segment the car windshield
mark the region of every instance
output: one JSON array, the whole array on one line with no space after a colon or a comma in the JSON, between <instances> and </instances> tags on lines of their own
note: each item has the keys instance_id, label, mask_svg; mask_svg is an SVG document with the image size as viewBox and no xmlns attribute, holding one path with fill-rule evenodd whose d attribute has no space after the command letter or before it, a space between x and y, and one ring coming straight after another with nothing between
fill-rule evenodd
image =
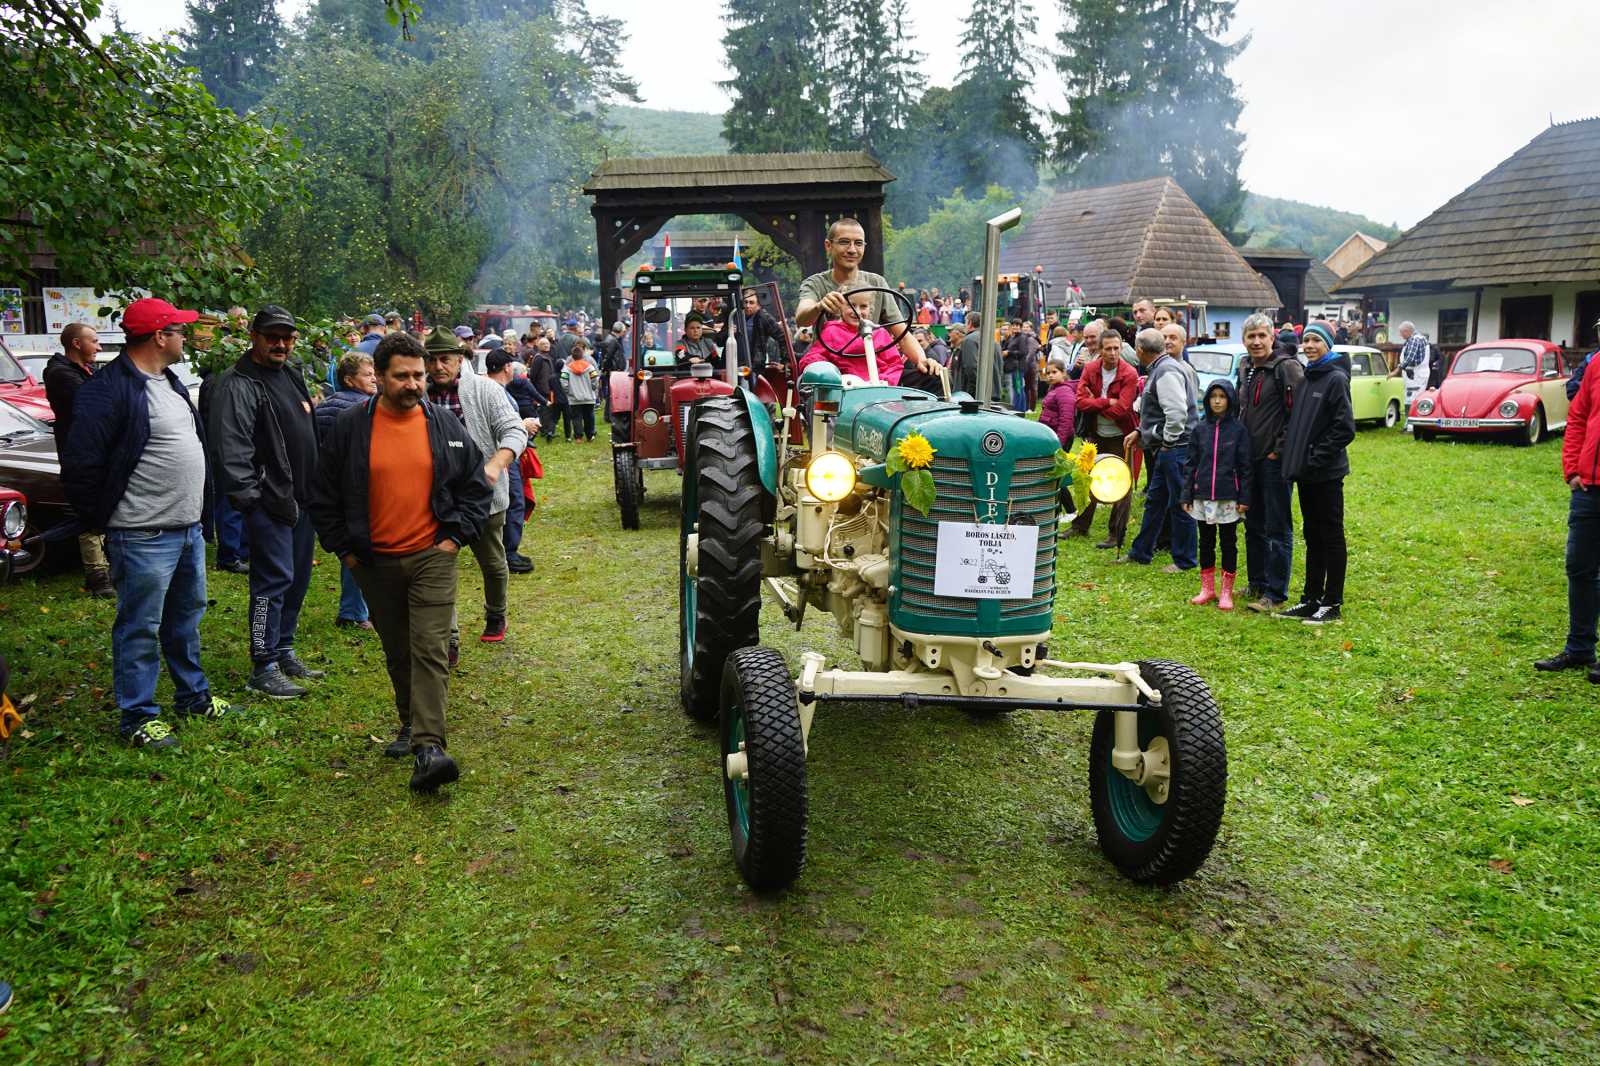
<instances>
[{"instance_id":1,"label":"car windshield","mask_svg":"<svg viewBox=\"0 0 1600 1066\"><path fill-rule=\"evenodd\" d=\"M0 438L7 438L17 435L49 434L51 430L47 424L25 413L8 403L0 400Z\"/></svg>"},{"instance_id":2,"label":"car windshield","mask_svg":"<svg viewBox=\"0 0 1600 1066\"><path fill-rule=\"evenodd\" d=\"M29 374L37 381L42 381L44 370L51 356L45 355L25 355L18 358L18 361Z\"/></svg>"},{"instance_id":3,"label":"car windshield","mask_svg":"<svg viewBox=\"0 0 1600 1066\"><path fill-rule=\"evenodd\" d=\"M1535 354L1527 350L1516 348L1486 348L1466 350L1460 353L1451 371L1452 375L1486 372L1501 372L1532 375L1535 371Z\"/></svg>"},{"instance_id":4,"label":"car windshield","mask_svg":"<svg viewBox=\"0 0 1600 1066\"><path fill-rule=\"evenodd\" d=\"M685 297L643 300L638 308L641 366L658 370L671 369L677 366L676 347L687 339L684 317L696 310L696 299ZM712 301L702 301L702 306L708 306L713 320L701 329L700 337L706 349L717 349L715 333L722 319L725 306ZM649 318L665 318L664 322L652 322Z\"/></svg>"},{"instance_id":5,"label":"car windshield","mask_svg":"<svg viewBox=\"0 0 1600 1066\"><path fill-rule=\"evenodd\" d=\"M1234 354L1225 352L1191 349L1187 354L1188 361L1197 373L1226 375L1233 371Z\"/></svg>"},{"instance_id":6,"label":"car windshield","mask_svg":"<svg viewBox=\"0 0 1600 1066\"><path fill-rule=\"evenodd\" d=\"M27 375L21 366L7 349L0 348L0 383L9 384L21 383L26 380Z\"/></svg>"}]
</instances>

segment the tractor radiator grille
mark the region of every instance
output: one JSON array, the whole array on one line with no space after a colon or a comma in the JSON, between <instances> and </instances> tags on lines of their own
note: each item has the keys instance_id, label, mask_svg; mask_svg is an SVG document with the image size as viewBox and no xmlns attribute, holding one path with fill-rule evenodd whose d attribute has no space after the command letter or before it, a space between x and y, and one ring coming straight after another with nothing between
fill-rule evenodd
<instances>
[{"instance_id":1,"label":"tractor radiator grille","mask_svg":"<svg viewBox=\"0 0 1600 1066\"><path fill-rule=\"evenodd\" d=\"M902 508L900 534L901 608L937 618L974 617L979 601L934 594L938 522L943 521L987 521L988 501L973 496L970 466L966 460L936 457L931 468L936 487L936 499L926 518L909 508ZM1050 611L1055 589L1058 489L1051 477L1054 467L1054 457L1020 460L1015 465L1008 499L999 501L995 515L997 521L1010 524L1036 524L1039 532L1032 596L1026 600L998 600L1002 620Z\"/></svg>"}]
</instances>

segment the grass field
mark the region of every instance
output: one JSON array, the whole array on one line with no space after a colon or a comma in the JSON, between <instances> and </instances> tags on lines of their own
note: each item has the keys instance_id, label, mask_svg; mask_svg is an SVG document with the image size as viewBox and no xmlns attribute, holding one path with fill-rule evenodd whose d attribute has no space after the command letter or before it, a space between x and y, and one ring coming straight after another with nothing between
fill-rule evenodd
<instances>
[{"instance_id":1,"label":"grass field","mask_svg":"<svg viewBox=\"0 0 1600 1066\"><path fill-rule=\"evenodd\" d=\"M642 532L618 531L604 444L546 447L545 497L526 546L539 571L513 580L509 643L467 646L452 694L451 746L464 777L441 798L413 798L402 766L377 756L394 723L376 640L333 628L337 571L323 556L301 628L301 654L332 674L299 703L259 705L238 722L186 727L181 754L128 751L112 739L108 634L113 606L84 598L70 572L0 588L0 633L30 720L0 768L0 976L17 986L17 1005L0 1019L0 1062L706 1062L756 1058L797 1063L1232 1062L1600 1062L1600 698L1580 674L1537 675L1529 660L1558 649L1565 629L1565 505L1555 440L1536 447L1414 443L1399 432L1361 431L1346 492L1352 559L1344 625L1323 629L1188 606L1196 578L1115 565L1080 538L1064 545L1053 652L1107 659L1165 656L1192 664L1211 682L1226 717L1232 776L1222 840L1199 876L1171 891L1125 883L1097 853L1087 800L1088 717L1024 713L980 723L953 711L824 710L812 734L810 860L796 888L772 899L745 891L730 863L713 736L677 708L675 476L651 473ZM243 577L213 573L204 641L213 688L239 698L247 668ZM845 647L825 618L796 633L769 608L765 632L784 652ZM476 568L463 561L463 623L478 623Z\"/></svg>"}]
</instances>

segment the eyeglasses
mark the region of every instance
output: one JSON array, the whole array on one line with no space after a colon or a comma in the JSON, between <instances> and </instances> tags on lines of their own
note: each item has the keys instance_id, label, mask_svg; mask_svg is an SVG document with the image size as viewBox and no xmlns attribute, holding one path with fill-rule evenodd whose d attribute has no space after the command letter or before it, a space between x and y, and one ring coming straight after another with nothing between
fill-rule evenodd
<instances>
[{"instance_id":1,"label":"eyeglasses","mask_svg":"<svg viewBox=\"0 0 1600 1066\"><path fill-rule=\"evenodd\" d=\"M162 333L172 335L181 335L187 332L186 326L181 325L165 327L159 331Z\"/></svg>"}]
</instances>

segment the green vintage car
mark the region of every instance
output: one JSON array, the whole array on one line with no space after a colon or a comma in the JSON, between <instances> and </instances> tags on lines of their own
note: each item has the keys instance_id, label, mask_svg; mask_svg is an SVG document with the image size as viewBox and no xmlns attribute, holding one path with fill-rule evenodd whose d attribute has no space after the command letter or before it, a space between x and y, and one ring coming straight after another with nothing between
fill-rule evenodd
<instances>
[{"instance_id":1,"label":"green vintage car","mask_svg":"<svg viewBox=\"0 0 1600 1066\"><path fill-rule=\"evenodd\" d=\"M1347 357L1350 367L1350 389L1354 418L1358 421L1379 421L1388 429L1398 425L1404 410L1404 379L1398 376L1391 377L1384 354L1375 348L1347 345L1335 345L1334 351Z\"/></svg>"}]
</instances>

